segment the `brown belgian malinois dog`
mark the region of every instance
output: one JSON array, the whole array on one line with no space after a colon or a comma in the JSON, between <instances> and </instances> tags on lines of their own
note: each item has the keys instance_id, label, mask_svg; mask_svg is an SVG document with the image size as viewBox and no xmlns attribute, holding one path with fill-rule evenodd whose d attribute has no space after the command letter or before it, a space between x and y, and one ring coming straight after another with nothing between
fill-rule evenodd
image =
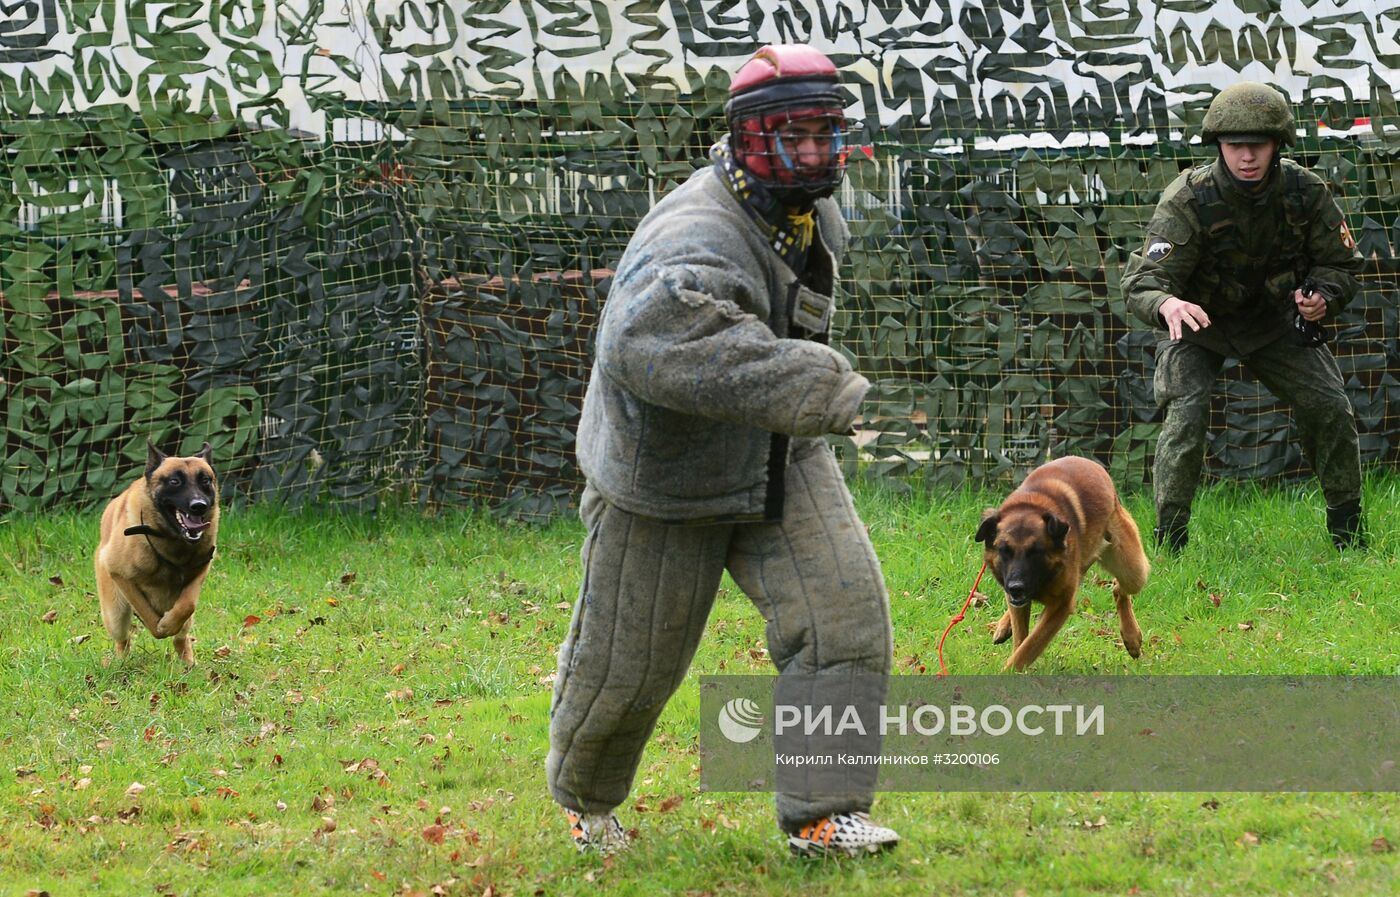
<instances>
[{"instance_id":1,"label":"brown belgian malinois dog","mask_svg":"<svg viewBox=\"0 0 1400 897\"><path fill-rule=\"evenodd\" d=\"M219 518L218 487L208 443L193 457L169 457L147 442L148 456L144 475L109 503L102 516L100 542L95 555L95 568L102 618L119 658L126 656L130 648L129 628L133 611L157 639L174 636L174 650L187 667L195 664L190 632L195 607L214 554Z\"/></svg>"},{"instance_id":2,"label":"brown belgian malinois dog","mask_svg":"<svg viewBox=\"0 0 1400 897\"><path fill-rule=\"evenodd\" d=\"M974 538L985 544L985 560L1005 592L1009 607L993 629L994 644L1013 636L1013 652L1005 666L1022 672L1041 654L1075 608L1075 596L1085 572L1096 561L1115 577L1114 594L1124 647L1134 659L1140 655L1143 636L1133 613L1132 598L1146 583L1150 569L1134 519L1121 504L1108 472L1099 463L1076 456L1051 461L1033 470L997 509L987 509ZM1031 601L1044 605L1034 630L1028 634Z\"/></svg>"}]
</instances>

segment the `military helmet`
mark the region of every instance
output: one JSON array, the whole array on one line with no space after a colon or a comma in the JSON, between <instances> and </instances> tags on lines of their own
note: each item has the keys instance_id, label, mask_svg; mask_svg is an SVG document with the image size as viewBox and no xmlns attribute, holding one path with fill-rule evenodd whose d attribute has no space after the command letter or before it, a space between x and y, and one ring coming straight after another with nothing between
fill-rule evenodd
<instances>
[{"instance_id":1,"label":"military helmet","mask_svg":"<svg viewBox=\"0 0 1400 897\"><path fill-rule=\"evenodd\" d=\"M1211 103L1205 115L1201 137L1204 143L1231 142L1259 142L1261 136L1278 140L1281 146L1291 146L1295 141L1295 124L1290 105L1277 90L1260 82L1241 82L1222 89Z\"/></svg>"},{"instance_id":2,"label":"military helmet","mask_svg":"<svg viewBox=\"0 0 1400 897\"><path fill-rule=\"evenodd\" d=\"M793 204L832 194L843 178L846 158L844 102L835 65L823 53L807 45L778 45L762 47L738 70L732 80L726 110L735 160L779 199ZM815 170L802 170L795 160L790 132L792 123L817 118L828 125L821 144L828 154L827 163Z\"/></svg>"}]
</instances>

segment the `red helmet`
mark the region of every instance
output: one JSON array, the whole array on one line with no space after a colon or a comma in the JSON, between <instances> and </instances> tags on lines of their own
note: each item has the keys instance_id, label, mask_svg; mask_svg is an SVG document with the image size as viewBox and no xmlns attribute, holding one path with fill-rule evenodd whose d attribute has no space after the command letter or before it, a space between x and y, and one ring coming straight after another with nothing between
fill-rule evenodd
<instances>
[{"instance_id":1,"label":"red helmet","mask_svg":"<svg viewBox=\"0 0 1400 897\"><path fill-rule=\"evenodd\" d=\"M807 45L769 45L757 51L736 73L731 83L726 110L735 161L781 200L791 204L831 195L844 175L846 154L844 146L846 122L836 67L824 54ZM814 136L823 158L815 164L799 159L794 137ZM796 126L792 123L818 119L826 127Z\"/></svg>"}]
</instances>

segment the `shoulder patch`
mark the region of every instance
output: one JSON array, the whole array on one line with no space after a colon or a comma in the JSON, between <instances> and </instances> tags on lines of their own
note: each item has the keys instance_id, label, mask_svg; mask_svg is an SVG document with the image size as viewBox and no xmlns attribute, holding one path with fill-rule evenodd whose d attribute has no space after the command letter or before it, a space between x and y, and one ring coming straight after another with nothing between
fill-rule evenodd
<instances>
[{"instance_id":1,"label":"shoulder patch","mask_svg":"<svg viewBox=\"0 0 1400 897\"><path fill-rule=\"evenodd\" d=\"M1348 250L1354 250L1356 247L1356 242L1344 219L1339 226L1339 234L1342 245Z\"/></svg>"},{"instance_id":2,"label":"shoulder patch","mask_svg":"<svg viewBox=\"0 0 1400 897\"><path fill-rule=\"evenodd\" d=\"M1153 236L1148 239L1144 254L1145 258L1150 261L1158 262L1168 257L1175 248L1174 244L1163 238Z\"/></svg>"}]
</instances>

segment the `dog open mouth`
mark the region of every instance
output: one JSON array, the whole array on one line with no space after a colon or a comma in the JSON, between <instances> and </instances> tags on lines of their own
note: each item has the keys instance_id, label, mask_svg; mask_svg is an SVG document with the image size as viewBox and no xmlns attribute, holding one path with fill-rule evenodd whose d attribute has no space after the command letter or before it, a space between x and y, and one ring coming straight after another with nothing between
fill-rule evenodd
<instances>
[{"instance_id":1,"label":"dog open mouth","mask_svg":"<svg viewBox=\"0 0 1400 897\"><path fill-rule=\"evenodd\" d=\"M175 513L176 519L183 537L190 542L196 542L200 540L205 532L211 525L209 521L202 518L190 515L177 509Z\"/></svg>"}]
</instances>

